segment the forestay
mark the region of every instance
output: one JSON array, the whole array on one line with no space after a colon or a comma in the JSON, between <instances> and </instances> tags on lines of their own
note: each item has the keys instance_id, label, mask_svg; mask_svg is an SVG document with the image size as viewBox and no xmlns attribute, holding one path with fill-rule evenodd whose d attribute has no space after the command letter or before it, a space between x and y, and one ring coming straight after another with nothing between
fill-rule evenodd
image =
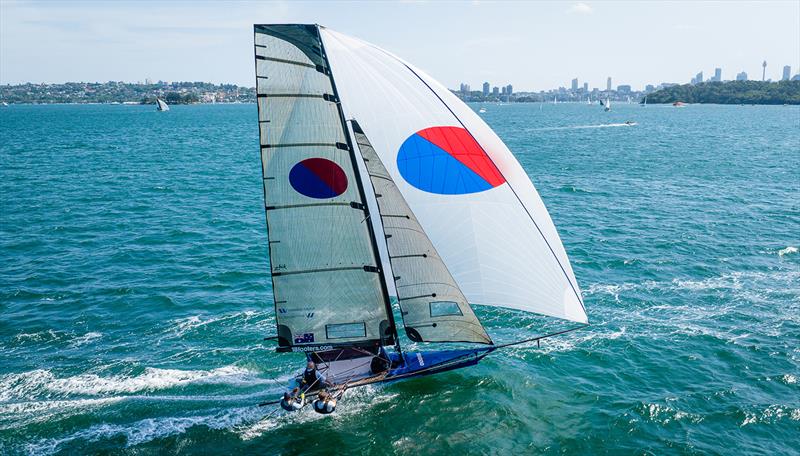
<instances>
[{"instance_id":1,"label":"forestay","mask_svg":"<svg viewBox=\"0 0 800 456\"><path fill-rule=\"evenodd\" d=\"M372 183L386 242L399 304L406 332L411 340L419 342L466 342L491 343L491 340L475 315L469 304L411 210L356 120L351 122L357 148L363 157L369 177Z\"/></svg>"},{"instance_id":2,"label":"forestay","mask_svg":"<svg viewBox=\"0 0 800 456\"><path fill-rule=\"evenodd\" d=\"M447 89L419 70L378 47L321 27L320 32L346 117L356 119L397 187L466 297L473 303L513 308L585 323L587 319L578 286L562 243L543 203L526 173L505 145L479 117Z\"/></svg>"},{"instance_id":3,"label":"forestay","mask_svg":"<svg viewBox=\"0 0 800 456\"><path fill-rule=\"evenodd\" d=\"M363 221L369 216L360 178L355 171L354 153L337 100L336 91L328 64L324 56L316 26L292 25L255 26L257 94L262 164L270 258L278 330L279 350L316 350L334 346L373 346L394 344L395 331L380 262L370 224Z\"/></svg>"}]
</instances>

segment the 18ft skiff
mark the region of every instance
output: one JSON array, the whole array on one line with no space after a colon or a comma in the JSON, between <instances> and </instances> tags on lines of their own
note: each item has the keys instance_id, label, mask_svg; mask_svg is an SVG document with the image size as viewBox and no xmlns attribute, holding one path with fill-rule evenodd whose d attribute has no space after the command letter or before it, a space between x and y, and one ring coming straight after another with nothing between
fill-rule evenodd
<instances>
[{"instance_id":1,"label":"18ft skiff","mask_svg":"<svg viewBox=\"0 0 800 456\"><path fill-rule=\"evenodd\" d=\"M326 368L329 381L347 387L401 379L474 365L487 354L504 345L494 345L469 303L515 309L587 324L587 318L580 291L559 236L532 182L507 147L476 113L428 75L385 50L318 25L255 25L255 54L258 114L265 204L279 352L303 352ZM412 342L481 344L472 348L407 352L402 349L390 295L395 295L405 333Z\"/></svg>"}]
</instances>

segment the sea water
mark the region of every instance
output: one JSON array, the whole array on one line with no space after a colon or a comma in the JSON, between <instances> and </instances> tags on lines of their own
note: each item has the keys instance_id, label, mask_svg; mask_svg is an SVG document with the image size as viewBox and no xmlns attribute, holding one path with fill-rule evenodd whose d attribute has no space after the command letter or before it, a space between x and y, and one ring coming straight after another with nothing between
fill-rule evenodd
<instances>
[{"instance_id":1,"label":"sea water","mask_svg":"<svg viewBox=\"0 0 800 456\"><path fill-rule=\"evenodd\" d=\"M309 410L289 416L255 404L277 396L302 363L302 355L278 354L262 338L274 332L255 105L176 106L164 114L149 106L11 106L0 110L0 454L181 453L434 454L797 454L800 443L800 115L799 107L614 105L612 112L581 104L487 104L483 117L509 146L535 183L561 235L584 295L590 328L494 354L475 367L394 384L349 391L333 416L320 416ZM497 343L538 335L550 327L534 315L475 307Z\"/></svg>"}]
</instances>

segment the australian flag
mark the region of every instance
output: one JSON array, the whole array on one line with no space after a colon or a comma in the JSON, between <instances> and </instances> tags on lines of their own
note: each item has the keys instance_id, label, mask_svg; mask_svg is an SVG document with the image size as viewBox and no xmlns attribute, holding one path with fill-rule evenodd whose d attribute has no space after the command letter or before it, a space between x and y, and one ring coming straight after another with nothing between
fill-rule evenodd
<instances>
[{"instance_id":1,"label":"australian flag","mask_svg":"<svg viewBox=\"0 0 800 456\"><path fill-rule=\"evenodd\" d=\"M303 333L302 336L294 338L294 343L299 344L307 343L311 343L315 341L314 338L314 334L312 333Z\"/></svg>"}]
</instances>

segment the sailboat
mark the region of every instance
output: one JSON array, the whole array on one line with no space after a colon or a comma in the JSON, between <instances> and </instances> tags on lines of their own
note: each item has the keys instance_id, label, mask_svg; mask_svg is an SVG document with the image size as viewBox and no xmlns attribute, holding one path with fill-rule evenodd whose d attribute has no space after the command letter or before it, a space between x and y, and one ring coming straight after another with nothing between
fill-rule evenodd
<instances>
[{"instance_id":1,"label":"sailboat","mask_svg":"<svg viewBox=\"0 0 800 456\"><path fill-rule=\"evenodd\" d=\"M384 49L318 25L254 25L258 116L269 255L274 298L277 352L301 352L323 370L334 391L411 378L470 366L503 347L536 341L586 326L587 318L581 293L557 230L530 179L508 148L478 114L424 72ZM520 310L580 323L570 329L496 345L471 307L471 303ZM462 348L440 350L434 344L462 343ZM400 325L414 348L401 344ZM397 297L398 320L389 294Z\"/></svg>"},{"instance_id":2,"label":"sailboat","mask_svg":"<svg viewBox=\"0 0 800 456\"><path fill-rule=\"evenodd\" d=\"M611 110L611 105L609 97L606 97L606 99L604 103L601 99L600 102L601 106L604 106L604 111L607 112Z\"/></svg>"},{"instance_id":3,"label":"sailboat","mask_svg":"<svg viewBox=\"0 0 800 456\"><path fill-rule=\"evenodd\" d=\"M156 99L157 111L169 111L169 107L165 101L159 98Z\"/></svg>"},{"instance_id":4,"label":"sailboat","mask_svg":"<svg viewBox=\"0 0 800 456\"><path fill-rule=\"evenodd\" d=\"M592 105L591 96L587 96L587 105Z\"/></svg>"}]
</instances>

